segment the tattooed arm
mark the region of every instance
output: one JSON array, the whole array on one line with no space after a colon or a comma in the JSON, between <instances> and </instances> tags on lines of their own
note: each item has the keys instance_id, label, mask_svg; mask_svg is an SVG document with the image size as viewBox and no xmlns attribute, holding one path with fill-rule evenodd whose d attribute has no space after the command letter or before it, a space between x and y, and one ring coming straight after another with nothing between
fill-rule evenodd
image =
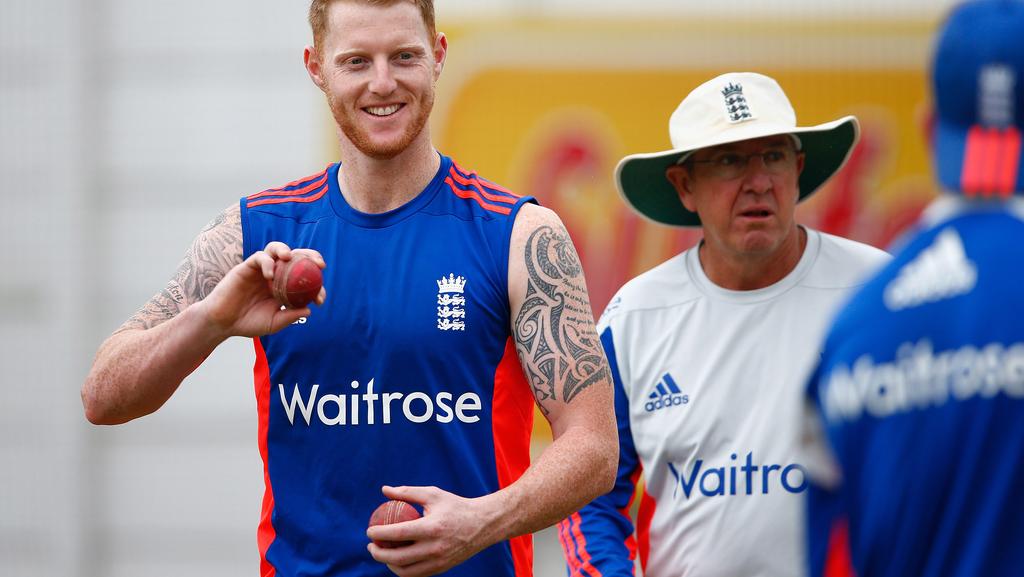
<instances>
[{"instance_id":1,"label":"tattooed arm","mask_svg":"<svg viewBox=\"0 0 1024 577\"><path fill-rule=\"evenodd\" d=\"M268 289L267 279L271 279L275 259L290 259L290 249L281 243L272 243L243 262L240 208L235 204L223 212L198 235L184 257L174 278L102 344L81 390L86 416L94 424L118 424L152 413L166 402L183 380L223 341L233 335L251 336L272 332L309 313L308 309L281 310ZM310 250L322 267L322 258ZM316 302L323 302L322 291Z\"/></svg>"},{"instance_id":2,"label":"tattooed arm","mask_svg":"<svg viewBox=\"0 0 1024 577\"><path fill-rule=\"evenodd\" d=\"M510 530L513 535L536 531L559 521L611 488L614 481L618 457L618 443L610 369L597 333L582 268L572 241L557 215L550 210L534 205L524 205L516 222L510 250L509 285L513 324L512 330L521 364L538 406L551 425L554 440L518 482L509 487L510 511L515 511Z\"/></svg>"},{"instance_id":3,"label":"tattooed arm","mask_svg":"<svg viewBox=\"0 0 1024 577\"><path fill-rule=\"evenodd\" d=\"M540 409L551 424L554 441L518 480L500 491L477 498L466 499L433 487L384 487L386 497L420 503L428 513L419 521L405 524L374 526L367 531L371 539L416 542L410 546L388 550L370 544L371 555L401 577L419 577L443 572L491 544L553 525L612 487L619 455L610 372L595 327L583 276L576 252L559 218L551 210L526 204L516 218L510 248L509 287L512 330L523 369Z\"/></svg>"}]
</instances>

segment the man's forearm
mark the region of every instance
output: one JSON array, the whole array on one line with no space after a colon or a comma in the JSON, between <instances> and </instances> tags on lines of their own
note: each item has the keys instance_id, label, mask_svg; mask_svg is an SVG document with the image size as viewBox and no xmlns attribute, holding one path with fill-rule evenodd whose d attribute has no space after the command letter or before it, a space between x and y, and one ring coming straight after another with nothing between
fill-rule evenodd
<instances>
[{"instance_id":1,"label":"man's forearm","mask_svg":"<svg viewBox=\"0 0 1024 577\"><path fill-rule=\"evenodd\" d=\"M537 531L557 523L595 498L608 492L614 484L618 450L614 436L603 435L594 430L579 427L565 431L547 448L518 481L498 492L483 498L489 502L487 508L493 516L494 542Z\"/></svg>"},{"instance_id":2,"label":"man's forearm","mask_svg":"<svg viewBox=\"0 0 1024 577\"><path fill-rule=\"evenodd\" d=\"M115 333L101 346L91 370L82 387L81 395L87 419L94 424L120 424L148 414L162 406L180 384L226 337L212 330L197 306L193 305L171 320L149 329L132 329Z\"/></svg>"}]
</instances>

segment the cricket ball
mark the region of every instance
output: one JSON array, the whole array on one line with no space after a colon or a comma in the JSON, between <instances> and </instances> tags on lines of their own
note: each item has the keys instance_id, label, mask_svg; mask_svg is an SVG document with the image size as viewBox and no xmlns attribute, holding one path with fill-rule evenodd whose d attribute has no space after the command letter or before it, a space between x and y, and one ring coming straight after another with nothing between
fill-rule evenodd
<instances>
[{"instance_id":1,"label":"cricket ball","mask_svg":"<svg viewBox=\"0 0 1024 577\"><path fill-rule=\"evenodd\" d=\"M280 303L289 308L300 308L304 307L316 298L322 286L323 279L321 269L311 258L294 254L290 260L279 260L275 263L274 276L271 287L273 295Z\"/></svg>"},{"instance_id":2,"label":"cricket ball","mask_svg":"<svg viewBox=\"0 0 1024 577\"><path fill-rule=\"evenodd\" d=\"M410 504L404 501L394 500L390 500L383 503L370 515L369 526L383 525L397 523L414 520L421 517L420 513ZM395 548L411 544L413 542L407 541L380 541L374 540L373 542L378 546L384 548Z\"/></svg>"}]
</instances>

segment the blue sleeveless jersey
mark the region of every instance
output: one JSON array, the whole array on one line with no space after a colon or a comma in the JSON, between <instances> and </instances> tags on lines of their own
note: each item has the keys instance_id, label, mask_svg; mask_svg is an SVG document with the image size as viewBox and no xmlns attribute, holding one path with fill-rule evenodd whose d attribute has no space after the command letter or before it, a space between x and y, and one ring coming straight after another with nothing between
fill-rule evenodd
<instances>
[{"instance_id":1,"label":"blue sleeveless jersey","mask_svg":"<svg viewBox=\"0 0 1024 577\"><path fill-rule=\"evenodd\" d=\"M338 163L322 173L240 200L245 258L274 240L321 252L327 264L323 277L328 299L309 316L274 334L256 338L255 386L259 416L259 444L265 470L265 493L258 535L262 576L387 576L393 574L369 555L365 533L371 513L383 500L381 485L433 486L469 498L490 494L514 482L528 467L534 403L511 339L507 277L510 234L519 208L529 200L515 195L442 157L440 171L422 193L400 208L383 214L363 214L349 206L337 187ZM453 576L523 577L532 574L532 540L528 535L492 546L445 574Z\"/></svg>"},{"instance_id":2,"label":"blue sleeveless jersey","mask_svg":"<svg viewBox=\"0 0 1024 577\"><path fill-rule=\"evenodd\" d=\"M827 340L819 369L811 379L809 394L821 411L827 436L843 475L837 486L826 489L813 485L809 494L811 575L844 574L827 571L851 566L859 577L893 576L1010 576L1024 573L1024 269L1024 223L1018 213L983 205L955 207L941 222L916 234L894 260L852 300L839 316Z\"/></svg>"}]
</instances>

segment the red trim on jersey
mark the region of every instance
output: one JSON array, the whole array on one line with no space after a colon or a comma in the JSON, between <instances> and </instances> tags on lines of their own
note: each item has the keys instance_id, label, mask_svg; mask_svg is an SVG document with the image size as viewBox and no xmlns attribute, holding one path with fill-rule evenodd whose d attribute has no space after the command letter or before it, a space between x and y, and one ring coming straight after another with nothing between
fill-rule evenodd
<instances>
[{"instance_id":1,"label":"red trim on jersey","mask_svg":"<svg viewBox=\"0 0 1024 577\"><path fill-rule=\"evenodd\" d=\"M603 577L601 572L590 563L591 557L586 547L587 543L585 537L580 529L581 522L581 518L578 512L574 512L569 518L572 533L575 538L577 546L576 551L581 563L582 570L591 577Z\"/></svg>"},{"instance_id":2,"label":"red trim on jersey","mask_svg":"<svg viewBox=\"0 0 1024 577\"><path fill-rule=\"evenodd\" d=\"M492 407L492 432L494 443L496 470L500 488L507 487L520 478L530 464L530 438L533 426L533 398L521 368L511 336L507 341L504 353L495 371ZM533 541L531 533L510 539L510 544L516 577L531 577L533 564Z\"/></svg>"},{"instance_id":3,"label":"red trim on jersey","mask_svg":"<svg viewBox=\"0 0 1024 577\"><path fill-rule=\"evenodd\" d=\"M823 573L823 577L856 577L856 573L853 567L849 546L848 524L846 518L836 519L831 528Z\"/></svg>"},{"instance_id":4,"label":"red trim on jersey","mask_svg":"<svg viewBox=\"0 0 1024 577\"><path fill-rule=\"evenodd\" d=\"M1016 187L1017 176L1019 170L1021 146L1021 134L1016 128L998 129L973 126L968 134L965 146L964 161L961 178L961 187L967 197L979 195L986 197L996 194L1004 198L1010 196Z\"/></svg>"},{"instance_id":5,"label":"red trim on jersey","mask_svg":"<svg viewBox=\"0 0 1024 577\"><path fill-rule=\"evenodd\" d=\"M267 196L296 196L304 194L319 187L325 183L328 176L326 170L318 174L287 185L284 187L274 189L270 189L248 196L246 200L253 200ZM284 190L284 189L297 184L302 184L300 188L293 190Z\"/></svg>"},{"instance_id":6,"label":"red trim on jersey","mask_svg":"<svg viewBox=\"0 0 1024 577\"><path fill-rule=\"evenodd\" d=\"M274 497L269 475L267 438L269 423L270 392L271 388L269 366L264 349L259 338L253 338L256 355L256 360L254 366L254 378L258 417L258 444L263 463L265 489L257 535L258 548L260 553L260 577L275 577L276 569L267 561L266 556L267 551L276 537L276 531L272 523L272 516L274 509Z\"/></svg>"},{"instance_id":7,"label":"red trim on jersey","mask_svg":"<svg viewBox=\"0 0 1024 577\"><path fill-rule=\"evenodd\" d=\"M513 204L518 201L518 197L511 198L506 195L495 194L484 189L485 184L481 186L482 181L478 178L468 178L461 175L453 166L449 173L454 181L465 186L470 186L474 188L485 198L492 201L504 203Z\"/></svg>"},{"instance_id":8,"label":"red trim on jersey","mask_svg":"<svg viewBox=\"0 0 1024 577\"><path fill-rule=\"evenodd\" d=\"M569 573L569 577L578 577L579 575L577 567L578 563L572 554L572 549L567 537L568 527L569 522L567 518L557 523L557 534L567 562Z\"/></svg>"},{"instance_id":9,"label":"red trim on jersey","mask_svg":"<svg viewBox=\"0 0 1024 577\"><path fill-rule=\"evenodd\" d=\"M589 563L590 558L585 549L585 541L579 529L580 518L577 512L557 524L558 535L567 563L570 577L601 577L601 573ZM581 550L586 557L580 555Z\"/></svg>"},{"instance_id":10,"label":"red trim on jersey","mask_svg":"<svg viewBox=\"0 0 1024 577\"><path fill-rule=\"evenodd\" d=\"M247 204L247 208L252 208L257 206L290 202L295 203L306 203L315 201L321 198L330 188L325 184L321 184L321 189L314 195L298 198L287 197L271 198L250 202Z\"/></svg>"},{"instance_id":11,"label":"red trim on jersey","mask_svg":"<svg viewBox=\"0 0 1024 577\"><path fill-rule=\"evenodd\" d=\"M642 467L638 466L630 477L631 485L634 489L627 505L618 511L626 518L630 520L630 510L635 499L636 495L635 488L642 473ZM635 560L637 555L637 540L634 532L628 536L624 542L624 544L628 551L630 560Z\"/></svg>"},{"instance_id":12,"label":"red trim on jersey","mask_svg":"<svg viewBox=\"0 0 1024 577\"><path fill-rule=\"evenodd\" d=\"M569 572L569 577L585 577L584 572L590 577L602 577L602 573L589 562L591 558L586 547L587 543L581 529L582 519L577 511L558 524L558 531L559 539L567 561ZM637 551L636 538L631 533L624 541L630 560L635 562ZM617 511L630 521L630 510L636 494L634 490L626 505ZM630 478L631 484L634 488L642 472L642 468L638 466Z\"/></svg>"},{"instance_id":13,"label":"red trim on jersey","mask_svg":"<svg viewBox=\"0 0 1024 577\"><path fill-rule=\"evenodd\" d=\"M510 190L479 176L475 171L467 171L453 161L452 165L454 170L457 170L468 178L474 179L483 182L486 187L492 189L509 194L517 199L521 197Z\"/></svg>"},{"instance_id":14,"label":"red trim on jersey","mask_svg":"<svg viewBox=\"0 0 1024 577\"><path fill-rule=\"evenodd\" d=\"M656 501L649 495L644 487L638 512L637 527L638 548L639 548L641 567L646 571L650 548L650 538L649 540L650 527L656 508Z\"/></svg>"},{"instance_id":15,"label":"red trim on jersey","mask_svg":"<svg viewBox=\"0 0 1024 577\"><path fill-rule=\"evenodd\" d=\"M315 179L325 177L329 169L329 167L322 171L314 174L291 182L281 187L268 190L271 191L281 191L287 188L295 186L303 186Z\"/></svg>"},{"instance_id":16,"label":"red trim on jersey","mask_svg":"<svg viewBox=\"0 0 1024 577\"><path fill-rule=\"evenodd\" d=\"M445 177L445 182L448 186L450 191L461 198L474 200L483 208L487 210L505 215L509 215L511 211L510 207L499 206L491 204L485 201L474 191L466 191L456 187L451 176Z\"/></svg>"}]
</instances>

